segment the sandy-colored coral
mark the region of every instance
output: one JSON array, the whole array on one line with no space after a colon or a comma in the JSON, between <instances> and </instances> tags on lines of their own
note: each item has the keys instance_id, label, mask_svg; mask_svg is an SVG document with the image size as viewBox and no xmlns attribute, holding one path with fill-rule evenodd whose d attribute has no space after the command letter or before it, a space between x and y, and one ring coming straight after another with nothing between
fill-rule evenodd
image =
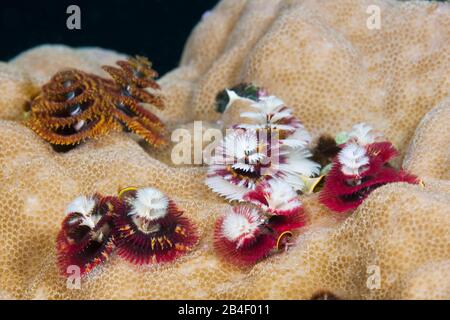
<instances>
[{"instance_id":1,"label":"sandy-colored coral","mask_svg":"<svg viewBox=\"0 0 450 320\"><path fill-rule=\"evenodd\" d=\"M23 113L23 111L27 109L30 101L33 96L38 93L39 88L34 85L27 73L22 71L21 69L6 63L0 62L0 92L2 93L0 96L0 119L17 119L21 117Z\"/></svg>"},{"instance_id":2,"label":"sandy-colored coral","mask_svg":"<svg viewBox=\"0 0 450 320\"><path fill-rule=\"evenodd\" d=\"M449 132L450 110L450 97L447 97L429 112L425 115L419 125L409 146L408 153L404 160L404 168L422 177L450 180L450 136Z\"/></svg>"},{"instance_id":3,"label":"sandy-colored coral","mask_svg":"<svg viewBox=\"0 0 450 320\"><path fill-rule=\"evenodd\" d=\"M157 299L164 298L307 299L320 290L326 290L341 298L450 298L450 262L449 99L449 66L448 62L450 9L448 4L386 1L262 0L224 0L196 28L187 44L180 67L159 80L167 97L167 109L160 114L174 129L179 122L190 131L194 120L216 121L221 117L215 113L214 97L219 90L243 81L253 82L265 87L288 103L316 138L321 133L335 134L362 120L384 131L405 156L404 166L423 179L424 185L391 184L377 189L351 216L333 214L318 203L316 194L303 197L308 223L288 252L276 254L250 269L238 269L219 259L212 249L212 233L215 217L229 205L208 190L203 183L206 168L198 166L171 166L166 155L156 154L124 133L116 133L98 140L89 141L66 153L58 153L19 121L26 103L35 93L37 88L62 68L75 67L102 75L101 64L112 64L122 56L106 50L92 49L75 50L60 46L44 46L24 53L10 62L0 64L0 177L2 184L0 192L0 298L52 299L135 298ZM199 228L200 242L194 251L172 264L146 267L135 267L116 256L81 282L81 290L68 288L65 279L58 275L55 259L55 239L61 223L65 206L75 197L84 193L115 194L120 186L156 186L173 198ZM368 4L378 4L382 10L381 30L369 30L366 26Z\"/></svg>"}]
</instances>

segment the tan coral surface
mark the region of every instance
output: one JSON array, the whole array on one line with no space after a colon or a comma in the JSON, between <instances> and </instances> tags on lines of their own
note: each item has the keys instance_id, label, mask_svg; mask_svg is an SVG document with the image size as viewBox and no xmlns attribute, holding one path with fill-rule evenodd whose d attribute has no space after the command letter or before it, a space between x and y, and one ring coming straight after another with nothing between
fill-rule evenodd
<instances>
[{"instance_id":1,"label":"tan coral surface","mask_svg":"<svg viewBox=\"0 0 450 320\"><path fill-rule=\"evenodd\" d=\"M205 120L207 127L217 127L213 122L221 118L214 109L214 97L218 91L243 81L256 82L289 103L314 136L349 129L354 122L364 121L385 132L402 153L405 168L420 176L424 185L391 184L378 189L350 216L335 215L317 203L317 194L303 197L308 223L288 252L277 254L249 269L237 269L218 258L212 249L212 229L216 216L229 205L204 187L205 168L200 166L172 166L167 154L158 153L121 133L88 142L67 153L58 153L19 121L23 110L42 84L61 68L74 67L101 74L101 64L112 64L122 55L102 49L72 49L61 46L42 46L24 53L8 63L0 63L0 177L2 184L0 191L0 298L52 299L137 298L153 299L240 298L307 299L320 290L329 291L342 298L435 298L450 299L450 165L449 136L450 104L449 95L450 5L425 2L292 0L223 0L196 28L187 43L180 67L160 79L166 95L166 110L159 113L172 129L179 123L190 131L194 120ZM61 223L65 206L79 194L96 192L115 194L118 188L129 185L154 186L172 196L199 227L200 242L194 251L172 264L146 267L135 267L115 256L101 268L82 280L80 290L67 288L66 280L58 275L55 260L55 238ZM381 30L369 30L366 25L368 6L374 4L381 8Z\"/></svg>"}]
</instances>

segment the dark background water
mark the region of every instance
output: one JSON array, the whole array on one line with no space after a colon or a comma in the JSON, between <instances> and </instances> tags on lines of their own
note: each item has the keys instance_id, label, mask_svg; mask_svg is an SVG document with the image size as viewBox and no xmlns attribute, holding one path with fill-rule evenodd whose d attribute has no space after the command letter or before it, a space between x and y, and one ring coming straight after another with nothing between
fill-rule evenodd
<instances>
[{"instance_id":1,"label":"dark background water","mask_svg":"<svg viewBox=\"0 0 450 320\"><path fill-rule=\"evenodd\" d=\"M162 75L177 66L185 43L191 31L206 11L214 7L218 0L121 0L97 1L57 0L53 1L31 0L27 1L19 0L0 0L0 61L8 60L23 51L40 44L49 43L58 43L74 46L97 46L110 49L129 54L139 54L147 56L153 61L155 68ZM69 30L66 26L66 20L71 15L66 13L67 7L73 4L79 5L81 12L81 30Z\"/></svg>"},{"instance_id":2,"label":"dark background water","mask_svg":"<svg viewBox=\"0 0 450 320\"><path fill-rule=\"evenodd\" d=\"M73 46L97 46L110 49L129 54L140 54L149 57L154 63L155 68L161 75L177 66L187 37L206 11L212 9L219 0L92 0L88 1L72 0L0 0L0 61L9 60L19 53L37 45L47 43L58 43ZM66 12L67 8L71 3L79 6L81 10L81 30L69 30L66 26L66 21L69 16Z\"/></svg>"}]
</instances>

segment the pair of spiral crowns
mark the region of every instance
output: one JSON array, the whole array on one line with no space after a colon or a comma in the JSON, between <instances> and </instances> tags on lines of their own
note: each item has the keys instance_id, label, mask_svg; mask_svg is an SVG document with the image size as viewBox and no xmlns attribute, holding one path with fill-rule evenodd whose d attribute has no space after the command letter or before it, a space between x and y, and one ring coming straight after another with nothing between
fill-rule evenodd
<instances>
[{"instance_id":1,"label":"pair of spiral crowns","mask_svg":"<svg viewBox=\"0 0 450 320\"><path fill-rule=\"evenodd\" d=\"M62 226L57 238L57 250L59 266L62 274L66 274L69 266L78 266L82 275L89 273L92 269L109 259L112 252L116 250L119 256L130 262L138 265L159 263L172 261L178 257L190 251L197 242L198 238L195 226L185 217L175 203L160 191L154 188L139 188L129 187L121 190L117 196L103 196L99 194L78 197L67 207Z\"/></svg>"},{"instance_id":2,"label":"pair of spiral crowns","mask_svg":"<svg viewBox=\"0 0 450 320\"><path fill-rule=\"evenodd\" d=\"M154 80L158 75L152 68L151 63L144 57L138 56L124 61L118 61L117 64L120 68L109 66L102 67L110 75L111 79L104 78L78 70L72 69L59 72L53 76L49 83L44 85L40 93L31 103L31 107L26 124L34 131L45 140L54 145L76 145L88 139L102 136L112 131L124 130L133 132L140 136L150 144L156 146L165 145L164 126L157 116L147 109L144 105L150 105L160 108L164 107L163 97L156 92L161 88Z\"/></svg>"},{"instance_id":3,"label":"pair of spiral crowns","mask_svg":"<svg viewBox=\"0 0 450 320\"><path fill-rule=\"evenodd\" d=\"M390 142L383 139L383 135L375 130L367 124L362 123L354 126L350 132L344 132L337 135L336 142L341 149L333 161L331 169L327 175L324 187L320 194L320 202L332 210L338 212L346 212L357 208L368 196L372 191L388 183L403 182L414 184L421 183L417 177L402 170L397 170L390 166L388 162L393 158L397 156L398 152Z\"/></svg>"}]
</instances>

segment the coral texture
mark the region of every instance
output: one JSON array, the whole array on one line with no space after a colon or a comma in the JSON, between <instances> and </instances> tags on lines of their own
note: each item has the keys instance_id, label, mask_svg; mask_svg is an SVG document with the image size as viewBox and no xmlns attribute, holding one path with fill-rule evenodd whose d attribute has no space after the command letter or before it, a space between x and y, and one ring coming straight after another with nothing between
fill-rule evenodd
<instances>
[{"instance_id":1,"label":"coral texture","mask_svg":"<svg viewBox=\"0 0 450 320\"><path fill-rule=\"evenodd\" d=\"M175 299L213 298L256 299L308 299L324 291L340 298L437 298L450 299L450 160L448 122L450 115L449 84L450 66L448 62L450 7L445 3L381 1L271 0L223 0L195 29L186 46L180 66L159 81L166 97L166 109L155 113L171 125L182 123L188 127L193 120L217 121L222 116L215 111L215 95L223 89L245 81L264 87L287 103L314 138L324 134L332 136L358 122L372 123L399 149L401 155L395 165L404 167L423 180L423 185L395 183L378 188L351 214L335 215L319 204L317 194L301 196L307 225L295 235L296 243L287 251L273 255L251 268L237 268L220 259L213 249L213 231L216 218L231 207L203 184L207 168L199 166L171 166L166 157L144 148L125 133L114 133L101 139L89 141L66 153L59 153L19 121L23 109L42 85L61 69L71 67L104 76L101 66L125 58L113 52L97 49L72 49L60 46L43 46L24 53L8 63L0 63L0 204L0 297L30 299L75 299L116 298ZM199 243L194 251L169 264L136 267L114 255L105 264L82 279L80 290L70 288L58 270L55 243L67 204L81 194L117 194L117 189L129 186L153 186L168 195L198 227ZM381 7L381 29L369 30L366 25L368 5Z\"/></svg>"}]
</instances>

